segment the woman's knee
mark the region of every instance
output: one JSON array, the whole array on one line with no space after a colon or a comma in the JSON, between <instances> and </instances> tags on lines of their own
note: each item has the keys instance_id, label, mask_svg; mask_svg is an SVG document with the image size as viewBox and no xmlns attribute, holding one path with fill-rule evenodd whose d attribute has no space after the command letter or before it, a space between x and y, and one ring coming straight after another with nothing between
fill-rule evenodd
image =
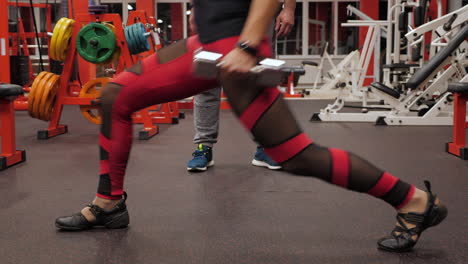
<instances>
[{"instance_id":1,"label":"woman's knee","mask_svg":"<svg viewBox=\"0 0 468 264\"><path fill-rule=\"evenodd\" d=\"M131 114L127 109L128 109L122 100L118 98L123 86L116 83L109 83L105 85L101 93L101 104L103 116L104 119L112 119L112 117L116 115L124 119L128 119Z\"/></svg>"},{"instance_id":2,"label":"woman's knee","mask_svg":"<svg viewBox=\"0 0 468 264\"><path fill-rule=\"evenodd\" d=\"M122 88L122 86L118 84L114 83L107 83L103 88L101 92L101 100L106 103L110 103L112 104L116 99Z\"/></svg>"}]
</instances>

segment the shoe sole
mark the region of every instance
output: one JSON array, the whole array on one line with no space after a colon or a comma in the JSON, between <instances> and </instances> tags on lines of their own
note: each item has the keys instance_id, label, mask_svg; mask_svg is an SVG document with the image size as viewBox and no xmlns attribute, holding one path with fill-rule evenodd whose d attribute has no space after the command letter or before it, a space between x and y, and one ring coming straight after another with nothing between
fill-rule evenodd
<instances>
[{"instance_id":1,"label":"shoe sole","mask_svg":"<svg viewBox=\"0 0 468 264\"><path fill-rule=\"evenodd\" d=\"M112 221L110 221L104 225L97 225L86 227L81 228L77 227L64 226L59 224L60 223L55 223L56 227L61 230L64 231L82 231L89 230L95 228L117 229L120 229L128 227L129 223L129 216L128 211L125 211L116 216Z\"/></svg>"},{"instance_id":2,"label":"shoe sole","mask_svg":"<svg viewBox=\"0 0 468 264\"><path fill-rule=\"evenodd\" d=\"M75 228L66 226L62 226L58 224L55 224L55 225L59 230L64 231L83 231L92 229L97 228L115 229L121 229L129 227L127 226L129 225L124 225L113 227L106 226L102 225L98 225L85 228Z\"/></svg>"},{"instance_id":3,"label":"shoe sole","mask_svg":"<svg viewBox=\"0 0 468 264\"><path fill-rule=\"evenodd\" d=\"M268 164L268 163L254 159L252 161L252 165L261 167L265 167L271 170L279 170L283 167L279 166L273 166Z\"/></svg>"},{"instance_id":4,"label":"shoe sole","mask_svg":"<svg viewBox=\"0 0 468 264\"><path fill-rule=\"evenodd\" d=\"M194 168L187 167L187 171L194 172L206 171L208 167L214 166L214 160L209 161L206 167L192 167Z\"/></svg>"},{"instance_id":5,"label":"shoe sole","mask_svg":"<svg viewBox=\"0 0 468 264\"><path fill-rule=\"evenodd\" d=\"M432 227L434 227L441 223L447 216L448 215L448 211L445 205L441 204L440 204L436 207L440 207L438 209L438 213L434 218L429 226L421 232L417 240L419 240L422 234L422 232ZM395 252L402 253L412 251L413 247L407 249L401 250L397 250L390 248L385 247L378 245L378 249L381 250L391 252Z\"/></svg>"}]
</instances>

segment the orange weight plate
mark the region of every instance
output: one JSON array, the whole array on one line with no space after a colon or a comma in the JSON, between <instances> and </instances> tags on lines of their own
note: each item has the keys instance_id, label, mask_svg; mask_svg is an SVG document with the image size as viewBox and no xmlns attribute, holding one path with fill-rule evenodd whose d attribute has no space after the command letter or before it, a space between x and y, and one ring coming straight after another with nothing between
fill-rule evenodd
<instances>
[{"instance_id":1,"label":"orange weight plate","mask_svg":"<svg viewBox=\"0 0 468 264\"><path fill-rule=\"evenodd\" d=\"M51 73L47 73L41 80L39 84L39 88L36 93L33 108L33 112L35 113L36 118L37 118L44 121L48 121L49 120L45 120L41 112L42 105L44 101L44 97L47 96L48 92L49 89L52 84L51 82L55 74Z\"/></svg>"},{"instance_id":2,"label":"orange weight plate","mask_svg":"<svg viewBox=\"0 0 468 264\"><path fill-rule=\"evenodd\" d=\"M40 80L46 73L47 72L41 72L35 77L34 81L31 86L28 98L28 113L29 113L31 117L35 118L35 116L32 110L33 109L33 105L35 102L35 96L37 89L36 89Z\"/></svg>"},{"instance_id":3,"label":"orange weight plate","mask_svg":"<svg viewBox=\"0 0 468 264\"><path fill-rule=\"evenodd\" d=\"M38 103L40 96L42 93L42 91L44 83L49 76L49 72L41 72L34 80L33 84L32 84L28 99L28 111L31 117L35 118L39 118L39 114L34 110L37 108L36 104Z\"/></svg>"},{"instance_id":4,"label":"orange weight plate","mask_svg":"<svg viewBox=\"0 0 468 264\"><path fill-rule=\"evenodd\" d=\"M52 112L54 105L55 101L55 97L59 86L59 78L61 78L57 75L53 74L51 78L49 79L48 80L46 86L44 87L42 97L40 98L39 111L38 109L39 115L39 119L46 121L50 121Z\"/></svg>"},{"instance_id":5,"label":"orange weight plate","mask_svg":"<svg viewBox=\"0 0 468 264\"><path fill-rule=\"evenodd\" d=\"M106 77L102 77L90 81L85 84L80 91L80 98L95 98L100 97L101 93L101 89L112 79L107 77ZM100 106L83 105L79 107L83 116L89 121L94 124L101 124L102 122Z\"/></svg>"}]
</instances>

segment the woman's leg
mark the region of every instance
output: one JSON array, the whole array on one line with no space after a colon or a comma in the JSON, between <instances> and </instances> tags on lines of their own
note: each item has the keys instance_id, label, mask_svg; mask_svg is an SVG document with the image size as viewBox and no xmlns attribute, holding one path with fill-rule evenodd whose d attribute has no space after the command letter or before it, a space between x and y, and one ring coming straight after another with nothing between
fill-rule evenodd
<instances>
[{"instance_id":1,"label":"woman's leg","mask_svg":"<svg viewBox=\"0 0 468 264\"><path fill-rule=\"evenodd\" d=\"M392 206L401 213L426 213L425 217L401 216L398 225L406 225L407 229L416 228L407 232L411 241L401 242L398 238L384 241L385 247L380 242L379 246L386 249L398 251L410 248L415 244L419 235L425 228L439 223L446 215L445 207L437 207L438 201L428 188L428 193L416 188L412 185L376 167L367 161L352 153L343 150L323 147L313 142L301 129L282 96L276 87L268 88L257 87L254 76L235 76L223 74L221 78L225 93L234 111L246 129L252 134L254 138L265 150L268 155L283 166L284 170L294 174L319 178L327 182L353 191L366 193L383 200ZM397 228L395 234L397 235L405 231ZM426 221L432 217L431 224Z\"/></svg>"},{"instance_id":2,"label":"woman's leg","mask_svg":"<svg viewBox=\"0 0 468 264\"><path fill-rule=\"evenodd\" d=\"M84 208L81 212L88 222L94 222L101 209L110 210L120 203L124 206L121 200L124 193L123 189L124 177L132 142L132 114L141 109L154 105L182 99L216 87L216 80L204 80L196 78L192 75L193 52L201 46L195 36L189 39L180 41L159 51L155 54L134 65L126 71L120 74L104 87L101 98L103 124L102 122L99 138L100 152L100 177L96 197L92 205ZM72 229L76 223L82 223L78 230L92 227L92 224L85 223L79 215L78 218L57 218L57 226L64 229ZM100 208L93 207L94 204Z\"/></svg>"},{"instance_id":3,"label":"woman's leg","mask_svg":"<svg viewBox=\"0 0 468 264\"><path fill-rule=\"evenodd\" d=\"M398 210L399 214L397 226L391 236L382 239L378 244L381 249L400 252L410 250L416 243L422 231L441 222L447 214L446 207L438 206L439 201L430 191L430 186L427 193L386 172L379 169L372 164L356 155L343 150L323 147L315 143L306 135L302 131L282 96L276 88L258 88L255 84L255 79L251 77L235 78L223 76L222 80L225 93L233 109L246 129L251 132L255 140L263 146L268 155L283 166L283 170L298 175L315 177L330 183L353 191L366 193L383 200Z\"/></svg>"},{"instance_id":4,"label":"woman's leg","mask_svg":"<svg viewBox=\"0 0 468 264\"><path fill-rule=\"evenodd\" d=\"M132 132L132 114L139 110L152 105L178 100L191 96L205 90L215 87L216 82L197 79L191 74L193 52L197 47L197 42L193 38L187 43L185 39L161 50L156 54L135 65L115 78L104 89L102 99L103 123L101 127L100 140L101 172L97 196L103 198L112 200L121 198L123 191L123 180L131 146Z\"/></svg>"}]
</instances>

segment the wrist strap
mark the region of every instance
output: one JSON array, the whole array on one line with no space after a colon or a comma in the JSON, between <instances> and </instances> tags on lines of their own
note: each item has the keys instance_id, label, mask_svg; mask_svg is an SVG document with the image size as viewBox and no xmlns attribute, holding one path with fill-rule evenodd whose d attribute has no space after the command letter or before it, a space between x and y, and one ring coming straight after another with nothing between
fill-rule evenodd
<instances>
[{"instance_id":1,"label":"wrist strap","mask_svg":"<svg viewBox=\"0 0 468 264\"><path fill-rule=\"evenodd\" d=\"M248 45L248 41L244 41L242 42L238 42L236 43L236 47L242 50L255 57L257 56L258 50L255 48L251 47Z\"/></svg>"}]
</instances>

